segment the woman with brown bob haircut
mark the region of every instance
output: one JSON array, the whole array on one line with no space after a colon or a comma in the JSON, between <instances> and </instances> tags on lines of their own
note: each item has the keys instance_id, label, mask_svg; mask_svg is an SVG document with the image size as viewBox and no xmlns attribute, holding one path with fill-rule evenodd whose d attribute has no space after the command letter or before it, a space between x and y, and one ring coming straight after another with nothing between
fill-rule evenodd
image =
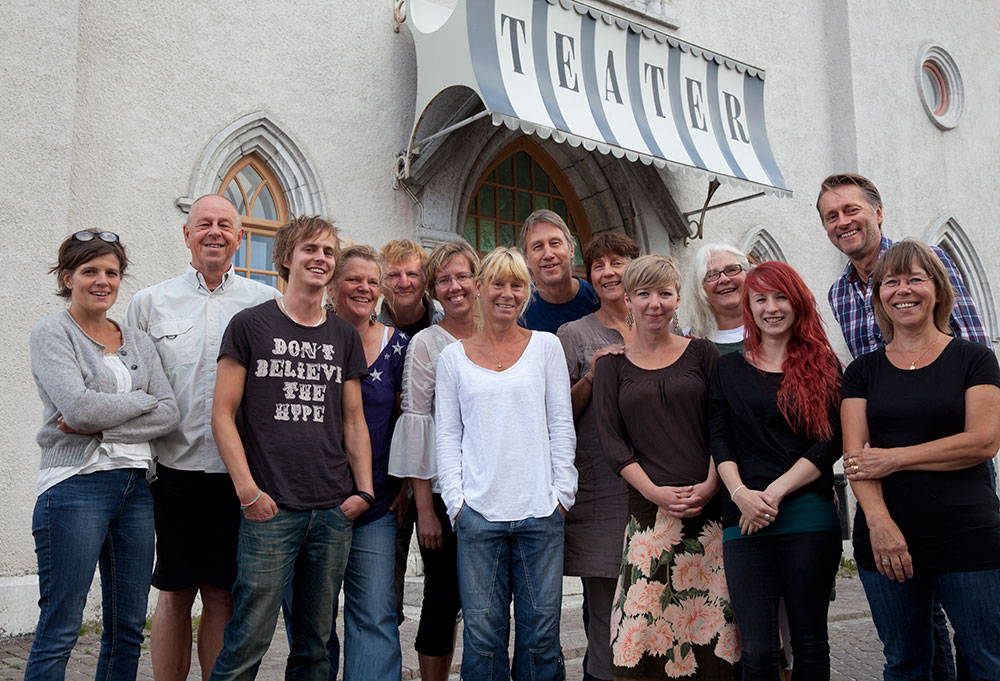
<instances>
[{"instance_id":1,"label":"woman with brown bob haircut","mask_svg":"<svg viewBox=\"0 0 1000 681\"><path fill-rule=\"evenodd\" d=\"M85 229L68 236L60 246L57 265L49 271L57 275L58 295L70 302L65 310L40 320L31 331L30 344L32 371L43 407L43 422L36 439L41 449L41 464L36 480L37 497L32 524L39 570L39 617L24 679L61 679L79 634L86 600L97 564L101 574L103 629L96 678L135 678L141 647L154 554L153 500L145 477L152 461L150 441L175 429L179 418L175 398L152 340L143 332L113 321L106 315L117 299L121 278L129 263L117 233Z\"/></svg>"},{"instance_id":2,"label":"woman with brown bob haircut","mask_svg":"<svg viewBox=\"0 0 1000 681\"><path fill-rule=\"evenodd\" d=\"M873 272L874 311L884 338L891 340L884 348L858 358L845 371L841 411L844 445L844 467L858 501L854 535L854 555L886 657L885 678L918 679L931 678L931 606L936 596L949 617L972 679L995 678L1000 661L1000 514L988 464L1000 445L1000 369L995 356L987 347L950 336L948 322L955 295L940 259L923 243L907 240L895 244L882 255Z\"/></svg>"}]
</instances>

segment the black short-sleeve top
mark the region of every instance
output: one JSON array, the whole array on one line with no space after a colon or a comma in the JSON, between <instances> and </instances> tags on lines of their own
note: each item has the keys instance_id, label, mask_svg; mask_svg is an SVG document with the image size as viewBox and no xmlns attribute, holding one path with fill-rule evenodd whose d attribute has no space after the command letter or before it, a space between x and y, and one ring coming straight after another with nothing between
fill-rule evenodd
<instances>
[{"instance_id":1,"label":"black short-sleeve top","mask_svg":"<svg viewBox=\"0 0 1000 681\"><path fill-rule=\"evenodd\" d=\"M846 370L843 385L843 398L866 398L866 413L872 447L891 448L919 444L962 433L965 428L965 390L978 385L1000 385L1000 370L995 355L985 346L953 338L932 364L915 370L898 369L887 359L884 348L858 358ZM916 571L925 574L1000 568L1000 513L987 462L956 471L900 471L882 479L882 492L889 514L903 534ZM864 511L859 505L855 519L854 546L856 562L867 570L876 570Z\"/></svg>"}]
</instances>

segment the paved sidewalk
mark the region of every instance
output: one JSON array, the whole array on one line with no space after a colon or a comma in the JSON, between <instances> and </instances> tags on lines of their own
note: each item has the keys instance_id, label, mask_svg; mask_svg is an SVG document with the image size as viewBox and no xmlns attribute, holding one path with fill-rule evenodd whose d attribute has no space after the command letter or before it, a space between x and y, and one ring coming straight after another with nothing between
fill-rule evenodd
<instances>
[{"instance_id":1,"label":"paved sidewalk","mask_svg":"<svg viewBox=\"0 0 1000 681\"><path fill-rule=\"evenodd\" d=\"M830 606L830 635L832 655L832 681L870 681L881 678L883 659L879 642L870 618L868 606L857 577L837 579L837 599ZM586 644L580 614L582 599L579 579L566 578L564 582L564 599L561 636L563 649L567 662L567 681L579 681L582 677L581 663ZM403 652L403 680L420 678L413 644L416 635L420 583L418 579L408 579L405 612L407 620L400 628ZM0 681L21 681L31 643L31 635L0 640ZM95 633L81 636L69 663L66 680L93 679L101 636ZM287 648L283 628L279 627L257 677L263 681L277 681L282 679ZM153 681L147 644L145 644L137 678L143 681ZM452 678L458 680L458 663L461 657L461 634ZM190 681L201 681L200 669L193 668L189 677Z\"/></svg>"}]
</instances>

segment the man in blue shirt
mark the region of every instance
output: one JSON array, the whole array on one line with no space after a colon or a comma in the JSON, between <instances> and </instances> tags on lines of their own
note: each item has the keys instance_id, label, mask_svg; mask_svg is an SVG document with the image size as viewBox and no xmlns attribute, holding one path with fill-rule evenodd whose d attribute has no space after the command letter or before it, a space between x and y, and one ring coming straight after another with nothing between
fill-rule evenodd
<instances>
[{"instance_id":1,"label":"man in blue shirt","mask_svg":"<svg viewBox=\"0 0 1000 681\"><path fill-rule=\"evenodd\" d=\"M567 225L561 216L550 210L538 210L527 216L520 233L519 246L525 256L534 280L531 297L528 307L521 320L521 325L531 330L555 333L562 324L579 319L597 310L601 306L596 294L590 283L572 275L575 242Z\"/></svg>"}]
</instances>

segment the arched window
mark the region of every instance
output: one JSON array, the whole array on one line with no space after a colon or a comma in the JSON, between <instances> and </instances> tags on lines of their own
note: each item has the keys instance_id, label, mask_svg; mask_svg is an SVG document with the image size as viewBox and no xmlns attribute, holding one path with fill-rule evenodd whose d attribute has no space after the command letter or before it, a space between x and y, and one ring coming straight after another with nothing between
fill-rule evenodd
<instances>
[{"instance_id":1,"label":"arched window","mask_svg":"<svg viewBox=\"0 0 1000 681\"><path fill-rule=\"evenodd\" d=\"M768 261L775 261L788 262L782 250L773 237L765 227L758 224L748 235L743 244L743 249L752 263L758 263Z\"/></svg>"},{"instance_id":2,"label":"arched window","mask_svg":"<svg viewBox=\"0 0 1000 681\"><path fill-rule=\"evenodd\" d=\"M278 288L283 288L273 264L274 232L286 221L287 215L286 203L280 184L274 174L258 155L251 153L235 163L226 175L217 192L225 196L236 205L245 233L241 246L233 259L234 270L244 276Z\"/></svg>"},{"instance_id":3,"label":"arched window","mask_svg":"<svg viewBox=\"0 0 1000 681\"><path fill-rule=\"evenodd\" d=\"M993 340L998 338L998 323L988 276L976 249L966 233L952 216L944 216L936 221L930 232L929 242L938 246L950 257L960 272L963 280L983 319L987 332Z\"/></svg>"},{"instance_id":4,"label":"arched window","mask_svg":"<svg viewBox=\"0 0 1000 681\"><path fill-rule=\"evenodd\" d=\"M592 235L581 205L565 175L539 145L527 137L521 137L502 149L481 177L469 205L464 225L464 238L481 253L486 253L498 246L516 246L520 226L532 211L542 209L551 209L565 219L576 241L574 266L581 269L583 265L582 250Z\"/></svg>"}]
</instances>

